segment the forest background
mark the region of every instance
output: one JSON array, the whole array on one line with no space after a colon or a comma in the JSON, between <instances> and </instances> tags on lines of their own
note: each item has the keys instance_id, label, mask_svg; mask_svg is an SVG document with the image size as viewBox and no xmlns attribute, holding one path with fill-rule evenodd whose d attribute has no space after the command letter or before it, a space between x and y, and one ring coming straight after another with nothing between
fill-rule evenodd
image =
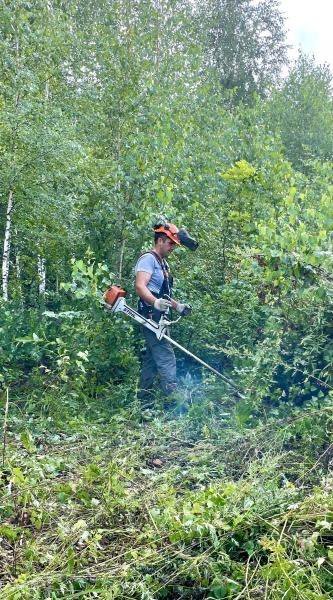
<instances>
[{"instance_id":1,"label":"forest background","mask_svg":"<svg viewBox=\"0 0 333 600\"><path fill-rule=\"evenodd\" d=\"M184 0L2 1L0 7L0 152L0 219L3 244L0 313L0 374L3 432L2 480L5 500L0 507L1 598L103 597L108 598L329 598L332 584L331 442L332 404L332 78L329 67L302 53L289 65L284 20L276 0L209 0L200 3ZM173 332L179 342L237 381L247 400L236 402L230 391L179 355L180 386L190 408L186 416L173 420L161 413L144 425L135 398L141 342L134 325L101 310L102 291L112 282L127 288L134 305L133 266L142 249L151 246L153 224L161 215L188 229L201 245L195 254L182 249L172 255L176 297L193 305L193 314ZM172 450L176 430L179 444Z\"/></svg>"}]
</instances>

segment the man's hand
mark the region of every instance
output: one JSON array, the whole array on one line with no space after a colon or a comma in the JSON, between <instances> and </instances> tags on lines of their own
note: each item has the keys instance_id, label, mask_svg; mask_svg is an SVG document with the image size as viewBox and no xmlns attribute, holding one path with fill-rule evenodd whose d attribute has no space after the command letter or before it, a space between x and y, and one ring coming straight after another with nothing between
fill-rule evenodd
<instances>
[{"instance_id":1,"label":"man's hand","mask_svg":"<svg viewBox=\"0 0 333 600\"><path fill-rule=\"evenodd\" d=\"M168 300L163 298L159 298L155 300L154 305L153 305L155 309L161 312L163 312L167 311L168 308L172 306L172 303Z\"/></svg>"},{"instance_id":2,"label":"man's hand","mask_svg":"<svg viewBox=\"0 0 333 600\"><path fill-rule=\"evenodd\" d=\"M191 305L187 304L177 303L175 307L176 311L182 316L187 316L192 313L192 309Z\"/></svg>"}]
</instances>

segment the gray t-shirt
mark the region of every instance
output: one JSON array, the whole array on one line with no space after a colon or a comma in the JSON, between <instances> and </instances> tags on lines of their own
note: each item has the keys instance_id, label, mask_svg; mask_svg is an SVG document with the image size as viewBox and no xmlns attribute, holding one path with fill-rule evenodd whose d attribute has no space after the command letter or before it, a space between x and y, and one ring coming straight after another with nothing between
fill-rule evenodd
<instances>
[{"instance_id":1,"label":"gray t-shirt","mask_svg":"<svg viewBox=\"0 0 333 600\"><path fill-rule=\"evenodd\" d=\"M164 278L163 270L160 263L154 255L150 253L146 253L140 257L136 264L135 269L135 274L141 271L151 274L151 277L147 285L149 290L154 293L159 293L161 288L163 284Z\"/></svg>"}]
</instances>

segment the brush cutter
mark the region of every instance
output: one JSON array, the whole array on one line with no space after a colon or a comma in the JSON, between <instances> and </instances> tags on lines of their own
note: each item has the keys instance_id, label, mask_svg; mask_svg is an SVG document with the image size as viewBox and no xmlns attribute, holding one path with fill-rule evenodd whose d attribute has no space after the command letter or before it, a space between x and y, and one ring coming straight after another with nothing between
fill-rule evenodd
<instances>
[{"instance_id":1,"label":"brush cutter","mask_svg":"<svg viewBox=\"0 0 333 600\"><path fill-rule=\"evenodd\" d=\"M164 338L180 350L211 371L221 378L228 385L239 398L244 399L244 395L240 393L235 384L232 380L226 377L214 368L208 364L179 344L168 335L170 326L178 322L182 318L180 317L173 321L169 320L163 313L158 323L141 315L126 303L125 296L128 293L119 286L113 285L104 293L104 306L113 313L121 312L136 321L137 323L154 332L158 340Z\"/></svg>"}]
</instances>

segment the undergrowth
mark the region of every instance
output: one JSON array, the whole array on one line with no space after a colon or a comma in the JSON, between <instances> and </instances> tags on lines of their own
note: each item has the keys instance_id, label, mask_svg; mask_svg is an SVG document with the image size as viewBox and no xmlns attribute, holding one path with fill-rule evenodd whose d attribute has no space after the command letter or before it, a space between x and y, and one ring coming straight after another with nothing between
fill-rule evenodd
<instances>
[{"instance_id":1,"label":"undergrowth","mask_svg":"<svg viewBox=\"0 0 333 600\"><path fill-rule=\"evenodd\" d=\"M137 403L113 401L107 398L73 402L59 392L30 401L20 393L10 398L8 423L1 478L0 573L0 597L8 600L78 598L167 600L176 599L322 600L331 598L333 579L333 479L330 469L333 453L331 433L333 415L332 396L328 401L258 414L225 397L223 401L211 400L208 388L206 395L191 393L189 412L181 417L155 410L150 421L144 421Z\"/></svg>"}]
</instances>

